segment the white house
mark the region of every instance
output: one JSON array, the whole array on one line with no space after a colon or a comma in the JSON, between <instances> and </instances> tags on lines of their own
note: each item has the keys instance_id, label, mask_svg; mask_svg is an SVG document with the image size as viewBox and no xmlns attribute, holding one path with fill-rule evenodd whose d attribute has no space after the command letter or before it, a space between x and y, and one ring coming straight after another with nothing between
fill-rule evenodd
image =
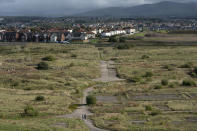
<instances>
[{"instance_id":1,"label":"white house","mask_svg":"<svg viewBox=\"0 0 197 131\"><path fill-rule=\"evenodd\" d=\"M136 33L136 29L132 29L128 28L130 29L125 29L127 35L128 34L135 34Z\"/></svg>"},{"instance_id":2,"label":"white house","mask_svg":"<svg viewBox=\"0 0 197 131\"><path fill-rule=\"evenodd\" d=\"M112 36L112 33L110 32L104 32L100 35L102 35L102 37L108 37Z\"/></svg>"},{"instance_id":3,"label":"white house","mask_svg":"<svg viewBox=\"0 0 197 131\"><path fill-rule=\"evenodd\" d=\"M88 39L93 38L94 39L96 37L94 33L92 32L87 32L86 35L88 38Z\"/></svg>"},{"instance_id":4,"label":"white house","mask_svg":"<svg viewBox=\"0 0 197 131\"><path fill-rule=\"evenodd\" d=\"M56 43L58 38L56 34L52 34L50 37L50 41L55 43L55 41Z\"/></svg>"},{"instance_id":5,"label":"white house","mask_svg":"<svg viewBox=\"0 0 197 131\"><path fill-rule=\"evenodd\" d=\"M71 35L71 33L66 36L66 39L69 40L88 40L88 36L84 33L78 32L73 33Z\"/></svg>"},{"instance_id":6,"label":"white house","mask_svg":"<svg viewBox=\"0 0 197 131\"><path fill-rule=\"evenodd\" d=\"M98 34L98 30L96 29L95 29L91 31L93 32L91 33Z\"/></svg>"}]
</instances>

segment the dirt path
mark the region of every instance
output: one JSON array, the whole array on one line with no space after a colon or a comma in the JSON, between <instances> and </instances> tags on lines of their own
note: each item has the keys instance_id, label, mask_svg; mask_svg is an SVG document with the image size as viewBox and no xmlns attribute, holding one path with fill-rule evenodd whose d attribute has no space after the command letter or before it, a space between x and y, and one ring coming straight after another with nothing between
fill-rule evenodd
<instances>
[{"instance_id":1,"label":"dirt path","mask_svg":"<svg viewBox=\"0 0 197 131\"><path fill-rule=\"evenodd\" d=\"M113 61L107 61L109 62L105 61L101 61L101 74L102 72L101 77L102 78L94 79L94 81L105 82L120 81L124 80L123 79L119 79L117 76L117 71L116 73L115 65Z\"/></svg>"},{"instance_id":2,"label":"dirt path","mask_svg":"<svg viewBox=\"0 0 197 131\"><path fill-rule=\"evenodd\" d=\"M115 69L114 62L112 61L107 61L109 62L103 61L101 61L101 78L95 79L94 80L94 81L105 82L118 81L122 81L122 79L120 79L115 75L117 74ZM80 104L83 106L81 106L71 114L61 116L59 117L66 118L75 118L82 119L82 115L87 114L85 115L89 116L93 114L89 111L88 106L86 106L86 98L90 92L92 92L94 89L94 87L91 87L87 88L87 89L83 91L83 99L82 97ZM92 131L107 131L109 130L102 129L95 127L92 121L88 119L84 120L84 121L88 128Z\"/></svg>"}]
</instances>

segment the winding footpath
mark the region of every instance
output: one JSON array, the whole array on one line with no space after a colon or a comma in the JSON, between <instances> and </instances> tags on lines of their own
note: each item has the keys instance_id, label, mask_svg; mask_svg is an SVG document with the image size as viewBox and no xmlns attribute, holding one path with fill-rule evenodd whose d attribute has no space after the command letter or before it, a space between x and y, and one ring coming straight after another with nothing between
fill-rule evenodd
<instances>
[{"instance_id":1,"label":"winding footpath","mask_svg":"<svg viewBox=\"0 0 197 131\"><path fill-rule=\"evenodd\" d=\"M115 75L117 74L115 69L114 62L112 61L101 61L101 78L95 79L92 81L104 82L121 81L123 80L121 79L120 79ZM89 94L91 92L94 90L94 87L90 87L86 89L83 92L83 99L82 97L80 104L83 106L81 106L71 114L61 116L59 117L66 118L76 118L81 119L82 117L82 115L86 114L88 116L93 115L89 110L87 105L86 107L87 102L86 104L86 98ZM88 128L92 131L107 131L109 130L102 129L95 127L92 121L88 119L84 120L84 121Z\"/></svg>"}]
</instances>

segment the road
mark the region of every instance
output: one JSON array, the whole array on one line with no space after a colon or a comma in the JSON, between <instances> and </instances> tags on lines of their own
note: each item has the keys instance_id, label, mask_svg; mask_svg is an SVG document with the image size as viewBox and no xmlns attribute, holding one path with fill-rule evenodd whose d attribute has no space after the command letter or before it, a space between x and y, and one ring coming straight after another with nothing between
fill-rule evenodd
<instances>
[{"instance_id":1,"label":"road","mask_svg":"<svg viewBox=\"0 0 197 131\"><path fill-rule=\"evenodd\" d=\"M92 81L104 82L121 81L123 80L121 79L119 79L116 74L117 74L115 69L114 62L112 61L101 61L101 78L95 79ZM94 90L94 87L90 87L86 89L83 92L83 99L82 97L80 104L83 106L81 106L71 114L61 116L59 117L66 118L75 118L82 119L82 115L87 114L85 115L89 116L93 114L89 111L87 104L86 106L86 98L89 94L91 92ZM95 127L92 121L88 119L84 120L84 121L88 128L92 131L107 131L109 130L102 129Z\"/></svg>"}]
</instances>

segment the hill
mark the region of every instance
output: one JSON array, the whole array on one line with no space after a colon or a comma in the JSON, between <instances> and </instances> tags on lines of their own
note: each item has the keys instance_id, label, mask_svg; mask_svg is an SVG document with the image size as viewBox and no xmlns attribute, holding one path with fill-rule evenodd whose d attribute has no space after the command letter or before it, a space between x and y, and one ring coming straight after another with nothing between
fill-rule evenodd
<instances>
[{"instance_id":1,"label":"hill","mask_svg":"<svg viewBox=\"0 0 197 131\"><path fill-rule=\"evenodd\" d=\"M103 16L108 16L119 17L123 16L130 17L192 17L197 16L197 3L193 2L185 3L181 3L165 1L166 2L162 2L153 4L147 4L130 7L113 7L101 9L94 10L78 14L75 16L96 16L94 17Z\"/></svg>"}]
</instances>

